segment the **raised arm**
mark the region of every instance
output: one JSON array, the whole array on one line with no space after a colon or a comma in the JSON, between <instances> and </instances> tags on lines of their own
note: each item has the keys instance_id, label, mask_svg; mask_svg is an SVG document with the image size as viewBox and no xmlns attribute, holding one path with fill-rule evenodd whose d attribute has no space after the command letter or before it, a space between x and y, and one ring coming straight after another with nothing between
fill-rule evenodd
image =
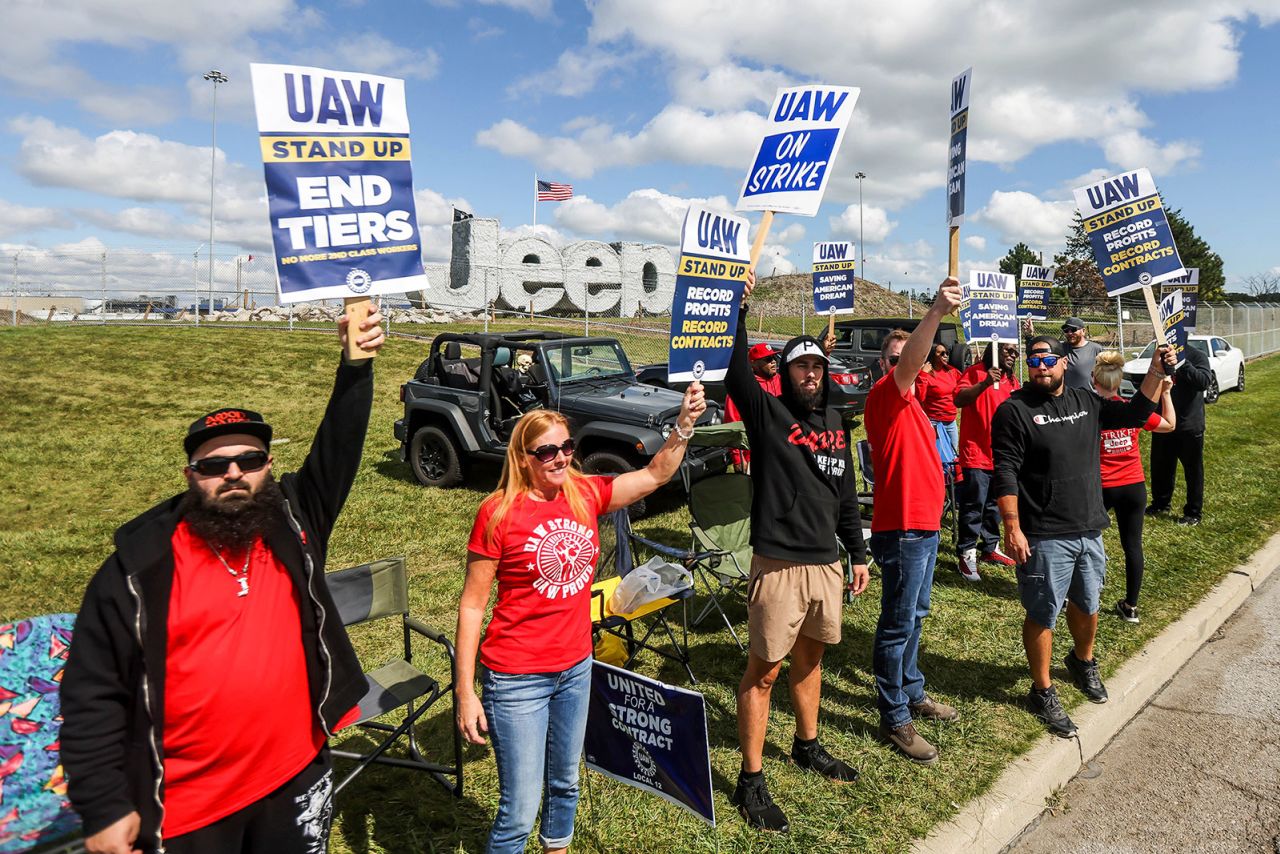
<instances>
[{"instance_id":1,"label":"raised arm","mask_svg":"<svg viewBox=\"0 0 1280 854\"><path fill-rule=\"evenodd\" d=\"M1143 426L1157 406L1166 374L1163 365L1171 366L1176 362L1172 350L1167 345L1161 345L1152 359L1141 386L1139 394L1135 394L1128 402L1102 400L1099 422L1102 429L1138 428Z\"/></svg>"},{"instance_id":2,"label":"raised arm","mask_svg":"<svg viewBox=\"0 0 1280 854\"><path fill-rule=\"evenodd\" d=\"M911 391L918 375L928 358L935 334L942 319L952 313L960 303L960 285L957 279L947 278L940 284L934 303L904 345L897 364L893 369L894 381L900 393L904 395Z\"/></svg>"},{"instance_id":3,"label":"raised arm","mask_svg":"<svg viewBox=\"0 0 1280 854\"><path fill-rule=\"evenodd\" d=\"M645 497L666 483L675 475L684 456L696 422L706 408L705 392L700 382L694 381L686 390L676 425L660 450L643 469L625 473L614 478L608 511L613 511L629 505Z\"/></svg>"}]
</instances>

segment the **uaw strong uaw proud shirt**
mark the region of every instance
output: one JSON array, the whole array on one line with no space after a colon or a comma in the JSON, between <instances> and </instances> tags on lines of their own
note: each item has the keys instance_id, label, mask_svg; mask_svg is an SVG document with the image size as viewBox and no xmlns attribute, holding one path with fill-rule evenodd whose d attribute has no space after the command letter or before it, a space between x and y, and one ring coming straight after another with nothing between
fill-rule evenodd
<instances>
[{"instance_id":1,"label":"uaw strong uaw proud shirt","mask_svg":"<svg viewBox=\"0 0 1280 854\"><path fill-rule=\"evenodd\" d=\"M1066 387L1059 396L1050 395L1029 384L1015 392L996 411L991 428L994 465L993 487L996 498L1016 494L1022 533L1033 536L1063 536L1099 532L1109 526L1109 518L1103 506L1099 452L1102 429L1142 428L1153 411L1156 403L1138 392L1130 402L1104 400L1090 390Z\"/></svg>"}]
</instances>

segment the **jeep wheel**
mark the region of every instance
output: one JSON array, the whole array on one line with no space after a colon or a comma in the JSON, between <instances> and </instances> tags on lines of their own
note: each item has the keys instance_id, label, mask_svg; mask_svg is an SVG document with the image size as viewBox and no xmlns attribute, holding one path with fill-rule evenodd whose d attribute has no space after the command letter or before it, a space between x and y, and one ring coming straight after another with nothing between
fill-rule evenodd
<instances>
[{"instance_id":1,"label":"jeep wheel","mask_svg":"<svg viewBox=\"0 0 1280 854\"><path fill-rule=\"evenodd\" d=\"M637 466L630 460L617 452L600 450L587 455L582 461L581 465L583 472L589 475L617 475L636 470ZM641 518L645 512L647 502L643 499L630 505L629 516L633 519Z\"/></svg>"},{"instance_id":2,"label":"jeep wheel","mask_svg":"<svg viewBox=\"0 0 1280 854\"><path fill-rule=\"evenodd\" d=\"M1211 381L1208 388L1204 391L1204 399L1205 403L1212 404L1218 401L1220 392L1218 382L1216 375L1212 375Z\"/></svg>"},{"instance_id":3,"label":"jeep wheel","mask_svg":"<svg viewBox=\"0 0 1280 854\"><path fill-rule=\"evenodd\" d=\"M415 477L422 485L446 488L457 485L462 480L462 467L458 450L449 436L442 430L436 427L428 426L419 429L414 435L410 444L409 459Z\"/></svg>"}]
</instances>

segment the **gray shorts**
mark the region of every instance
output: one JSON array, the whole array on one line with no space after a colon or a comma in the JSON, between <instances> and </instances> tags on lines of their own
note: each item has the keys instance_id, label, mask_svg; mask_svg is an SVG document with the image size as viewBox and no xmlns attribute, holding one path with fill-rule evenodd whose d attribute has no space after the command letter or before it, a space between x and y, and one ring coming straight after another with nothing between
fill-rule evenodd
<instances>
[{"instance_id":1,"label":"gray shorts","mask_svg":"<svg viewBox=\"0 0 1280 854\"><path fill-rule=\"evenodd\" d=\"M1028 563L1017 568L1016 574L1021 601L1028 617L1041 626L1052 629L1060 611L1068 599L1086 614L1098 613L1101 591L1106 573L1106 558L1101 534L1054 537L1027 537L1031 552Z\"/></svg>"}]
</instances>

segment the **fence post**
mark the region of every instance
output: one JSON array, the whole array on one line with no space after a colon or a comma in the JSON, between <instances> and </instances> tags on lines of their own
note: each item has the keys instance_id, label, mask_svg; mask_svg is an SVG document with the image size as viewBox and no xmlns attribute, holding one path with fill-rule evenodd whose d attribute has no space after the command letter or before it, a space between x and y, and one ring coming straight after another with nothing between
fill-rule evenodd
<instances>
[{"instance_id":1,"label":"fence post","mask_svg":"<svg viewBox=\"0 0 1280 854\"><path fill-rule=\"evenodd\" d=\"M1123 354L1126 345L1124 336L1123 313L1122 300L1119 296L1116 298L1117 310L1116 314L1117 318L1118 350Z\"/></svg>"},{"instance_id":2,"label":"fence post","mask_svg":"<svg viewBox=\"0 0 1280 854\"><path fill-rule=\"evenodd\" d=\"M294 314L293 303L288 303L288 314L289 330L292 332L294 329Z\"/></svg>"},{"instance_id":3,"label":"fence post","mask_svg":"<svg viewBox=\"0 0 1280 854\"><path fill-rule=\"evenodd\" d=\"M104 249L100 256L100 272L101 296L100 319L101 323L105 325L106 321L105 317L106 297L106 253Z\"/></svg>"}]
</instances>

